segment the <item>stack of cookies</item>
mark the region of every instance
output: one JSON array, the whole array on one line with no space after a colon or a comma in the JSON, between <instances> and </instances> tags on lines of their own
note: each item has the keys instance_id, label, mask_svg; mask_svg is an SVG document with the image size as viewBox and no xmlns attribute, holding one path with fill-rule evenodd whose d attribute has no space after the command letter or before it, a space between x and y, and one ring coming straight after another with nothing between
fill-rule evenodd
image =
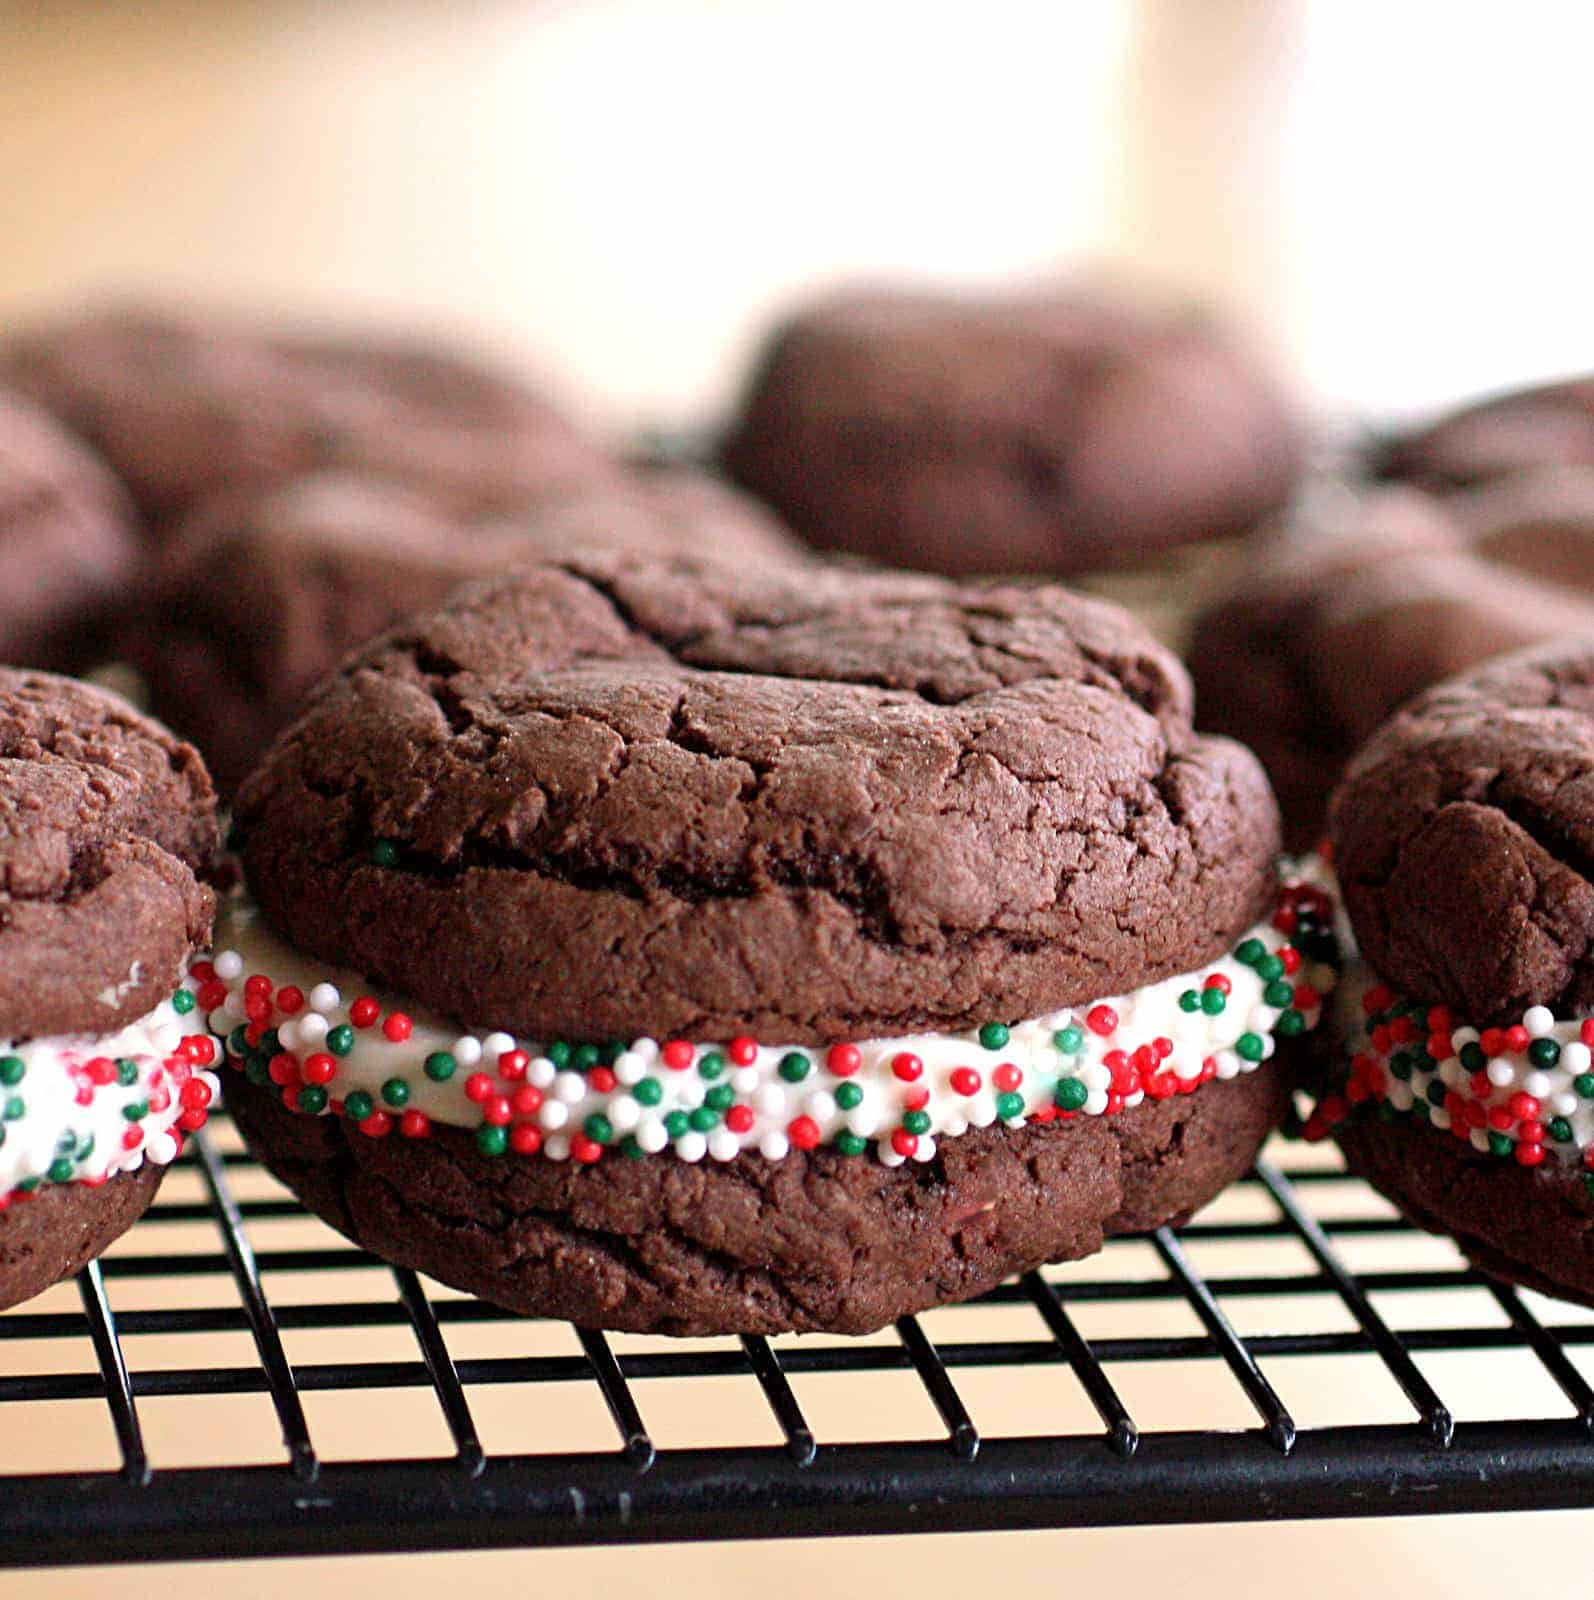
<instances>
[{"instance_id":1,"label":"stack of cookies","mask_svg":"<svg viewBox=\"0 0 1594 1600\"><path fill-rule=\"evenodd\" d=\"M1442 1205L1473 1114L1406 1087L1484 1049L1464 1088L1529 1181L1553 1172L1557 1205L1581 1205L1578 1006L1594 916L1580 873L1582 656L1495 669L1377 726L1409 696L1499 650L1585 627L1583 392L1572 386L1386 447L1361 486L1303 493L1304 414L1240 336L1215 319L1093 287L999 299L874 292L821 301L774 332L712 463L642 471L521 380L447 349L161 311L115 310L33 327L0 344L0 621L0 1035L0 1305L69 1274L133 1221L219 1090L255 1152L314 1212L373 1252L514 1309L598 1327L683 1334L866 1330L1194 1212L1245 1171L1334 1035L1351 1049L1312 1126L1340 1131L1353 1162L1427 1221L1452 1221L1491 1269L1552 1276L1540 1258ZM1189 575L1241 550L1234 581L1194 631L1199 698L1164 639L1191 623ZM1335 876L1310 849L1346 763L1333 818L1361 964L1342 985ZM67 673L130 662L163 726ZM1115 569L1154 604L1156 628L1082 589ZM1459 950L1440 926L1485 902L1502 926ZM1426 1120L1432 1148L1367 1122L1370 1103ZM1430 1060L1397 1071L1420 1002Z\"/></svg>"}]
</instances>

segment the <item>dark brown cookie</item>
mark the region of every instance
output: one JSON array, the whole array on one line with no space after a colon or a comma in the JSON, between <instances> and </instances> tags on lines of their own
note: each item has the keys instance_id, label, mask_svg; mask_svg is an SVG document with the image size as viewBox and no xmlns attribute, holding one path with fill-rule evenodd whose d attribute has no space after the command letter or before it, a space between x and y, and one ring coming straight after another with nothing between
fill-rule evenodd
<instances>
[{"instance_id":1,"label":"dark brown cookie","mask_svg":"<svg viewBox=\"0 0 1594 1600\"><path fill-rule=\"evenodd\" d=\"M1512 1021L1528 1006L1543 1005L1564 1016L1594 1003L1594 632L1489 663L1424 693L1390 720L1352 762L1331 803L1331 822L1345 903L1365 959L1398 992L1449 1005L1474 1025Z\"/></svg>"},{"instance_id":2,"label":"dark brown cookie","mask_svg":"<svg viewBox=\"0 0 1594 1600\"><path fill-rule=\"evenodd\" d=\"M1227 593L1198 617L1189 654L1202 727L1246 741L1260 756L1278 795L1290 848L1307 849L1323 834L1328 793L1353 752L1410 696L1487 658L1562 634L1594 630L1594 601L1485 558L1511 556L1509 541L1488 542L1502 525L1480 521L1478 507L1451 508L1413 490L1392 489L1333 498L1299 523L1252 542Z\"/></svg>"},{"instance_id":3,"label":"dark brown cookie","mask_svg":"<svg viewBox=\"0 0 1594 1600\"><path fill-rule=\"evenodd\" d=\"M1129 562L1170 545L1246 530L1285 501L1301 466L1301 431L1278 389L1233 334L1211 320L1076 291L1022 299L952 299L883 294L835 299L803 311L776 333L761 359L723 453L732 475L773 504L798 532L820 546L943 572L1067 572Z\"/></svg>"},{"instance_id":4,"label":"dark brown cookie","mask_svg":"<svg viewBox=\"0 0 1594 1600\"><path fill-rule=\"evenodd\" d=\"M693 1165L666 1157L601 1163L495 1160L479 1153L467 1131L442 1127L426 1142L368 1138L342 1119L293 1116L267 1092L230 1074L228 1103L255 1151L312 1210L366 1248L518 1311L607 1328L683 1335L796 1331L869 1332L904 1314L982 1293L1015 1272L1094 1253L1106 1236L1153 1227L1196 1211L1246 1170L1288 1101L1288 1073L1271 1066L1183 1097L1144 1103L1115 1116L973 1131L942 1141L932 1164L889 1167L828 1149Z\"/></svg>"},{"instance_id":5,"label":"dark brown cookie","mask_svg":"<svg viewBox=\"0 0 1594 1600\"><path fill-rule=\"evenodd\" d=\"M1055 588L977 589L922 577L592 556L464 587L444 608L394 629L332 677L240 793L234 818L251 887L268 920L298 949L353 967L444 1013L547 1039L752 1033L803 1043L1027 1016L1192 969L1248 924L1268 896L1278 839L1275 804L1249 751L1191 734L1189 683L1178 663L1120 610Z\"/></svg>"},{"instance_id":6,"label":"dark brown cookie","mask_svg":"<svg viewBox=\"0 0 1594 1600\"><path fill-rule=\"evenodd\" d=\"M66 421L95 446L129 486L152 532L161 536L184 514L218 491L285 480L328 468L381 474L419 485L465 514L515 507L556 487L612 471L608 458L544 399L510 377L433 347L386 338L315 337L244 319L128 308L77 317L27 330L0 346L0 375Z\"/></svg>"},{"instance_id":7,"label":"dark brown cookie","mask_svg":"<svg viewBox=\"0 0 1594 1600\"><path fill-rule=\"evenodd\" d=\"M1385 476L1402 478L1441 490L1482 483L1513 472L1562 466L1594 466L1594 378L1585 378L1525 388L1487 398L1451 412L1430 425L1392 438L1377 455L1376 468Z\"/></svg>"},{"instance_id":8,"label":"dark brown cookie","mask_svg":"<svg viewBox=\"0 0 1594 1600\"><path fill-rule=\"evenodd\" d=\"M408 612L438 604L458 584L528 560L609 547L664 553L692 551L739 563L800 558L796 541L750 500L697 474L676 471L638 479L617 476L561 491L515 517L474 524L417 488L382 479L329 473L217 498L189 519L159 557L148 595L126 629L125 648L150 687L155 712L199 744L223 794L231 793L301 707L309 690L350 651Z\"/></svg>"},{"instance_id":9,"label":"dark brown cookie","mask_svg":"<svg viewBox=\"0 0 1594 1600\"><path fill-rule=\"evenodd\" d=\"M0 1040L73 1033L102 1034L142 1016L176 989L193 954L207 945L214 897L198 876L212 864L218 847L213 790L196 752L107 692L47 674L0 668Z\"/></svg>"},{"instance_id":10,"label":"dark brown cookie","mask_svg":"<svg viewBox=\"0 0 1594 1600\"><path fill-rule=\"evenodd\" d=\"M79 441L21 396L0 391L0 662L43 667L78 665L86 651L88 624L114 594L125 592L138 550L131 505L102 463Z\"/></svg>"},{"instance_id":11,"label":"dark brown cookie","mask_svg":"<svg viewBox=\"0 0 1594 1600\"><path fill-rule=\"evenodd\" d=\"M81 1269L142 1216L153 1200L167 1167L149 1161L132 1172L121 1172L96 1188L78 1184L51 1184L0 1212L0 1310L20 1304Z\"/></svg>"},{"instance_id":12,"label":"dark brown cookie","mask_svg":"<svg viewBox=\"0 0 1594 1600\"><path fill-rule=\"evenodd\" d=\"M1578 593L1594 594L1594 466L1571 468L1552 468L1512 474L1447 498L1446 505L1476 556L1530 576Z\"/></svg>"}]
</instances>

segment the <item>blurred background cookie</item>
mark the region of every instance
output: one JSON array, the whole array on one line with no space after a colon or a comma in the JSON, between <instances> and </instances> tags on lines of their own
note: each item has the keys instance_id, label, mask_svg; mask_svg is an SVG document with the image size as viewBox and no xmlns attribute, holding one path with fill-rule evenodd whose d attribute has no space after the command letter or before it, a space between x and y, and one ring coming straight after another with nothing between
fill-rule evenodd
<instances>
[{"instance_id":1,"label":"blurred background cookie","mask_svg":"<svg viewBox=\"0 0 1594 1600\"><path fill-rule=\"evenodd\" d=\"M1089 288L1019 296L975 298L887 292L833 297L799 311L767 342L724 445L722 458L733 477L776 507L798 531L819 546L947 573L1074 572L1091 567L1129 563L1172 545L1241 532L1281 506L1303 459L1301 429L1286 396L1236 334L1218 320Z\"/></svg>"},{"instance_id":2,"label":"blurred background cookie","mask_svg":"<svg viewBox=\"0 0 1594 1600\"><path fill-rule=\"evenodd\" d=\"M0 389L0 663L69 667L94 648L89 636L92 619L114 594L124 591L138 554L131 506L108 471L83 444L21 396Z\"/></svg>"},{"instance_id":3,"label":"blurred background cookie","mask_svg":"<svg viewBox=\"0 0 1594 1600\"><path fill-rule=\"evenodd\" d=\"M1307 849L1322 833L1327 796L1347 759L1397 706L1427 686L1495 655L1565 633L1594 632L1594 601L1577 590L1528 575L1507 564L1512 541L1491 542L1488 522L1471 509L1470 524L1438 499L1404 487L1361 491L1342 486L1322 492L1289 524L1254 540L1244 553L1228 592L1201 612L1188 653L1202 726L1243 739L1261 756L1278 794L1290 848Z\"/></svg>"},{"instance_id":4,"label":"blurred background cookie","mask_svg":"<svg viewBox=\"0 0 1594 1600\"><path fill-rule=\"evenodd\" d=\"M129 306L72 316L26 328L0 345L0 375L89 439L128 486L152 533L161 537L182 515L219 490L274 483L329 468L378 473L416 484L463 514L513 507L563 484L583 481L612 471L610 459L545 397L510 375L420 340L392 336L316 334L266 319Z\"/></svg>"},{"instance_id":5,"label":"blurred background cookie","mask_svg":"<svg viewBox=\"0 0 1594 1600\"><path fill-rule=\"evenodd\" d=\"M682 470L631 477L617 474L560 490L517 516L475 521L416 486L368 475L326 472L261 489L243 489L216 498L189 517L161 551L145 598L131 616L118 643L146 681L154 708L202 747L224 795L232 791L300 708L309 689L345 655L408 611L438 603L459 583L523 562L612 547L657 554L700 553L753 563L801 559L801 546L754 501L701 475Z\"/></svg>"}]
</instances>

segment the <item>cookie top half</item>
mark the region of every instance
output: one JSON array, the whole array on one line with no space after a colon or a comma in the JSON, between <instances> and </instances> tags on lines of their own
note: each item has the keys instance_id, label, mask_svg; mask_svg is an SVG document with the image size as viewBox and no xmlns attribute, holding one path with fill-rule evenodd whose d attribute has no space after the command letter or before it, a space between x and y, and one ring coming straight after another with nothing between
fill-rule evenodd
<instances>
[{"instance_id":1,"label":"cookie top half","mask_svg":"<svg viewBox=\"0 0 1594 1600\"><path fill-rule=\"evenodd\" d=\"M567 1039L742 1033L805 1043L1024 1017L1195 968L1256 917L1270 889L1279 823L1258 763L1239 746L1192 733L1190 684L1178 663L1121 610L1056 588L991 588L820 567L763 569L609 553L524 568L462 589L441 608L394 629L335 673L241 791L234 818L249 884L266 917L289 941L465 1022Z\"/></svg>"},{"instance_id":2,"label":"cookie top half","mask_svg":"<svg viewBox=\"0 0 1594 1600\"><path fill-rule=\"evenodd\" d=\"M1425 692L1387 722L1352 763L1332 801L1331 822L1345 903L1363 953L1381 977L1409 995L1453 1006L1463 1020L1478 1026L1515 1020L1527 1006L1546 1005L1560 1015L1594 1006L1594 633L1498 659Z\"/></svg>"},{"instance_id":3,"label":"cookie top half","mask_svg":"<svg viewBox=\"0 0 1594 1600\"><path fill-rule=\"evenodd\" d=\"M209 942L214 895L202 880L219 848L213 790L197 752L108 692L49 674L0 668L0 1039L14 1041L47 1035L109 1032L145 1014L177 988L191 957Z\"/></svg>"}]
</instances>

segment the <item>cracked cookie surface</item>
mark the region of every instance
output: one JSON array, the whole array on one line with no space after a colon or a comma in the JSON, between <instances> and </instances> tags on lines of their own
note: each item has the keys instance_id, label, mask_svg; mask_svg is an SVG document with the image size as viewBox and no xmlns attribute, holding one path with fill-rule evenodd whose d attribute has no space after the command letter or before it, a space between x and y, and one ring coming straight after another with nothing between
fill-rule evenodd
<instances>
[{"instance_id":1,"label":"cracked cookie surface","mask_svg":"<svg viewBox=\"0 0 1594 1600\"><path fill-rule=\"evenodd\" d=\"M1543 1005L1562 1016L1594 1007L1594 640L1584 636L1505 657L1425 692L1390 720L1352 762L1331 803L1331 825L1344 901L1364 957L1380 976L1401 992L1449 1005L1477 1027L1512 1018L1528 1006Z\"/></svg>"},{"instance_id":2,"label":"cracked cookie surface","mask_svg":"<svg viewBox=\"0 0 1594 1600\"><path fill-rule=\"evenodd\" d=\"M974 1131L943 1141L931 1163L892 1168L825 1150L691 1164L666 1158L582 1164L484 1157L466 1130L439 1126L427 1141L367 1137L344 1119L295 1116L266 1091L232 1075L226 1092L234 1116L263 1160L318 1215L371 1251L522 1313L567 1318L578 1325L681 1335L796 1331L869 1332L904 1314L982 1293L1018 1271L1093 1254L1108 1235L1147 1229L1190 1214L1243 1174L1288 1101L1288 1070L1273 1064L1251 1074L1107 1117Z\"/></svg>"},{"instance_id":3,"label":"cracked cookie surface","mask_svg":"<svg viewBox=\"0 0 1594 1600\"><path fill-rule=\"evenodd\" d=\"M197 752L108 692L48 674L0 668L0 1040L68 1033L105 1034L144 1015L176 989L192 956L208 944L215 898L201 878L219 851L213 791Z\"/></svg>"},{"instance_id":4,"label":"cracked cookie surface","mask_svg":"<svg viewBox=\"0 0 1594 1600\"><path fill-rule=\"evenodd\" d=\"M462 1021L547 1039L751 1034L801 1044L1019 1019L1194 969L1259 915L1271 888L1278 815L1257 762L1239 746L1192 733L1189 683L1180 665L1121 610L1056 588L991 588L826 568L758 571L694 561L596 555L522 570L460 590L443 608L400 626L343 665L242 789L234 817L249 885L267 920L291 943Z\"/></svg>"}]
</instances>

